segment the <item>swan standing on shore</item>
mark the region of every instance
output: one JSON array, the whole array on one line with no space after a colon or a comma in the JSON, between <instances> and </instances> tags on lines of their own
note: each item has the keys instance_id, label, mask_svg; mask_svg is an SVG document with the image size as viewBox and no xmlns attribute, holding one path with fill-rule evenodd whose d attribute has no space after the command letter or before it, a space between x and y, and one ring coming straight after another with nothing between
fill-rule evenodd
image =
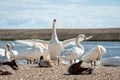
<instances>
[{"instance_id":1,"label":"swan standing on shore","mask_svg":"<svg viewBox=\"0 0 120 80\"><path fill-rule=\"evenodd\" d=\"M96 45L98 46L91 49L86 53L82 56L82 58L83 62L90 63L90 61L92 66L96 66L96 60L100 60L102 58L102 54L103 56L106 52L106 49L101 45Z\"/></svg>"},{"instance_id":2,"label":"swan standing on shore","mask_svg":"<svg viewBox=\"0 0 120 80\"><path fill-rule=\"evenodd\" d=\"M106 58L101 61L101 64L105 66L120 66L120 56L116 56L114 57L110 57Z\"/></svg>"},{"instance_id":3,"label":"swan standing on shore","mask_svg":"<svg viewBox=\"0 0 120 80\"><path fill-rule=\"evenodd\" d=\"M86 36L83 34L81 34L77 36L76 41L76 46L75 46L71 48L65 49L61 54L59 57L61 59L68 60L72 61L73 59L74 61L84 53L84 49L83 45L82 45L78 42L85 40L86 40ZM70 62L71 64L73 63L71 62Z\"/></svg>"},{"instance_id":4,"label":"swan standing on shore","mask_svg":"<svg viewBox=\"0 0 120 80\"><path fill-rule=\"evenodd\" d=\"M49 53L51 57L51 59L56 59L56 56L58 56L62 50L63 49L62 46L62 42L59 41L58 38L55 27L56 19L54 19L53 22L52 36L52 37L50 41L49 40L48 47Z\"/></svg>"},{"instance_id":5,"label":"swan standing on shore","mask_svg":"<svg viewBox=\"0 0 120 80\"><path fill-rule=\"evenodd\" d=\"M5 51L7 46L8 48L8 52L10 49L9 44L7 43L5 48L3 49L4 48L0 48L0 56L5 56Z\"/></svg>"},{"instance_id":6,"label":"swan standing on shore","mask_svg":"<svg viewBox=\"0 0 120 80\"><path fill-rule=\"evenodd\" d=\"M46 49L48 49L48 53L49 53L52 60L56 59L57 57L58 56L59 56L64 47L69 45L71 43L75 44L75 42L76 38L68 39L69 40L59 41L59 40L57 36L55 25L56 23L56 19L54 19L53 22L52 37L50 41L40 40L36 39L35 41L35 39L31 40L17 40L17 42L24 43L26 43L27 45L28 42L33 43L39 43L45 46Z\"/></svg>"},{"instance_id":7,"label":"swan standing on shore","mask_svg":"<svg viewBox=\"0 0 120 80\"><path fill-rule=\"evenodd\" d=\"M24 49L17 54L17 55L13 57L13 59L18 60L28 60L35 59L39 59L39 57L43 54L43 50L39 44L34 44L30 46L32 47L30 48L28 48Z\"/></svg>"},{"instance_id":8,"label":"swan standing on shore","mask_svg":"<svg viewBox=\"0 0 120 80\"><path fill-rule=\"evenodd\" d=\"M15 50L15 45L16 44L12 43L12 49L10 51L10 58L12 59L16 56L18 55L18 51Z\"/></svg>"},{"instance_id":9,"label":"swan standing on shore","mask_svg":"<svg viewBox=\"0 0 120 80\"><path fill-rule=\"evenodd\" d=\"M9 44L6 44L6 45L5 49L3 53L1 53L0 58L0 62L7 62L8 61L9 63L10 59L10 55L9 48ZM3 56L3 54L4 54L4 55Z\"/></svg>"}]
</instances>

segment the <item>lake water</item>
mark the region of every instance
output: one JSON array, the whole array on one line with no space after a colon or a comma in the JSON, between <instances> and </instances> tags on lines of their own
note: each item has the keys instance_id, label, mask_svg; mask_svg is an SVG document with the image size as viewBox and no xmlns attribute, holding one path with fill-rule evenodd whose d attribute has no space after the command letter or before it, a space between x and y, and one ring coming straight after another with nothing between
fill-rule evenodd
<instances>
[{"instance_id":1,"label":"lake water","mask_svg":"<svg viewBox=\"0 0 120 80\"><path fill-rule=\"evenodd\" d=\"M114 42L108 41L110 42L106 41L108 42L102 41L85 41L80 43L84 46L85 50L86 53L89 49L90 49L98 45L101 45L105 47L107 51L105 55L103 55L103 58L111 57L116 56L120 56L120 41L116 42ZM19 51L25 49L23 48L27 48L30 47L24 44L18 43L13 41L0 41L0 48L4 48L6 44L7 43L12 44L14 42L15 44L15 49Z\"/></svg>"}]
</instances>

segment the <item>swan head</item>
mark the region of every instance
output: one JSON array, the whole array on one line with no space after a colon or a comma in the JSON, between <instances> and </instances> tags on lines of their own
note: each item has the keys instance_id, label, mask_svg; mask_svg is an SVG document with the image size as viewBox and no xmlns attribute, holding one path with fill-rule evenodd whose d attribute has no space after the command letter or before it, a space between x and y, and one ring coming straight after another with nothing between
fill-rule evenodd
<instances>
[{"instance_id":1,"label":"swan head","mask_svg":"<svg viewBox=\"0 0 120 80\"><path fill-rule=\"evenodd\" d=\"M8 42L6 45L8 48L10 46Z\"/></svg>"},{"instance_id":2,"label":"swan head","mask_svg":"<svg viewBox=\"0 0 120 80\"><path fill-rule=\"evenodd\" d=\"M12 46L15 46L14 42L13 44L12 42Z\"/></svg>"},{"instance_id":3,"label":"swan head","mask_svg":"<svg viewBox=\"0 0 120 80\"><path fill-rule=\"evenodd\" d=\"M100 54L105 54L106 53L106 49L101 45L96 46L98 47Z\"/></svg>"},{"instance_id":4,"label":"swan head","mask_svg":"<svg viewBox=\"0 0 120 80\"><path fill-rule=\"evenodd\" d=\"M83 34L79 34L77 37L77 40L78 38L80 42L81 41L86 40L86 36Z\"/></svg>"},{"instance_id":5,"label":"swan head","mask_svg":"<svg viewBox=\"0 0 120 80\"><path fill-rule=\"evenodd\" d=\"M53 19L53 22L56 22L56 19Z\"/></svg>"},{"instance_id":6,"label":"swan head","mask_svg":"<svg viewBox=\"0 0 120 80\"><path fill-rule=\"evenodd\" d=\"M53 27L55 27L56 19L53 19Z\"/></svg>"}]
</instances>

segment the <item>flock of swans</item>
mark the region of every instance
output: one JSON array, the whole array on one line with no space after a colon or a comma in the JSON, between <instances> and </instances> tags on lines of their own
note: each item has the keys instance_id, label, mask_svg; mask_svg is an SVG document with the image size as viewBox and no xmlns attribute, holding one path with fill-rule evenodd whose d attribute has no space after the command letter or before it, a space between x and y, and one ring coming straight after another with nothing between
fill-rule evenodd
<instances>
[{"instance_id":1,"label":"flock of swans","mask_svg":"<svg viewBox=\"0 0 120 80\"><path fill-rule=\"evenodd\" d=\"M106 49L101 45L97 45L97 46L91 49L87 52L85 54L84 47L84 46L79 43L82 41L87 40L93 37L91 36L87 37L83 34L78 35L76 38L68 39L63 41L59 41L58 37L57 36L55 25L56 23L56 19L53 20L52 29L53 27L52 32L52 36L50 41L41 40L37 39L20 40L16 40L16 42L22 43L31 46L31 48L27 48L19 52L18 52L15 50L14 49L15 46L13 42L12 47L11 51L9 48L10 48L9 44L6 45L5 49L0 49L0 62L2 62L14 60L28 60L32 59L35 60L33 59L39 60L40 56L43 56L45 60L58 60L62 63L66 63L63 61L68 60L70 61L75 60L81 56L82 56L81 60L84 62L88 62L87 63L91 62L91 65L93 65L92 62L94 62L94 67L96 64L95 65L96 61L96 60L100 60L105 53L106 53ZM111 61L109 60L113 60L117 58L114 58L110 59L106 59L100 63L104 65L109 63L109 65ZM76 46L69 48L65 49L65 47L69 45L69 44L73 44ZM120 58L117 57L118 60L119 58L119 65L120 63ZM115 63L114 60L113 62Z\"/></svg>"}]
</instances>

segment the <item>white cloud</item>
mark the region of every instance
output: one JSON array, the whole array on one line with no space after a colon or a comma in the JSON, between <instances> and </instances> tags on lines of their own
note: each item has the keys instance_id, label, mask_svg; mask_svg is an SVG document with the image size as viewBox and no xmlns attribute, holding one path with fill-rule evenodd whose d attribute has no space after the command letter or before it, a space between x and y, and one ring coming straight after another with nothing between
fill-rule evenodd
<instances>
[{"instance_id":1,"label":"white cloud","mask_svg":"<svg viewBox=\"0 0 120 80\"><path fill-rule=\"evenodd\" d=\"M93 27L97 25L99 26L101 25L105 27L105 25L111 23L111 26L113 26L116 24L118 24L120 27L120 24L116 22L118 21L119 23L120 19L120 7L118 6L100 6L102 5L96 6L85 6L72 4L66 5L44 4L44 1L34 0L26 0L22 1L22 0L18 2L13 0L13 3L4 2L0 3L0 24L4 25L6 22L7 27L8 26L10 26L9 22L14 23L15 21L13 20L17 20L18 21L16 25L21 28L21 27L26 28L28 28L28 26L35 26L32 28L37 28L41 26L41 27L45 28L51 28L51 23L54 18L58 19L57 20L57 27L60 28L71 28ZM74 0L75 1L89 1L87 0ZM2 20L5 20L4 24L3 24ZM73 0L69 0L69 1L73 1ZM46 0L48 1L50 0ZM45 3L47 3L46 1ZM113 23L114 22L116 23Z\"/></svg>"}]
</instances>

